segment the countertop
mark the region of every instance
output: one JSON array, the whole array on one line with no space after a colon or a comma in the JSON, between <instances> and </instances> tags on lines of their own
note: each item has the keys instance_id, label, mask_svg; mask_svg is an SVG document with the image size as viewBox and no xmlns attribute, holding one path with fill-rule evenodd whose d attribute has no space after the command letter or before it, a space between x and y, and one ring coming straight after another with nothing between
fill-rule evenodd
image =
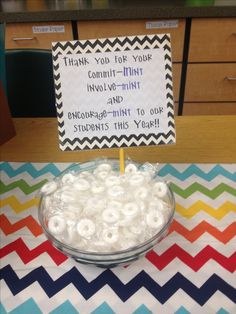
<instances>
[{"instance_id":1,"label":"countertop","mask_svg":"<svg viewBox=\"0 0 236 314\"><path fill-rule=\"evenodd\" d=\"M2 0L0 3L0 22L19 22L73 20L96 20L119 19L175 18L202 17L236 17L236 1L232 0L150 0L89 0L72 1L32 0L21 0L17 1L9 0Z\"/></svg>"},{"instance_id":2,"label":"countertop","mask_svg":"<svg viewBox=\"0 0 236 314\"><path fill-rule=\"evenodd\" d=\"M236 115L231 116L178 116L175 118L176 128L176 144L166 145L126 148L125 149L127 156L136 161L144 161L164 163L236 163ZM4 161L39 162L80 162L106 156L107 157L118 158L118 149L85 150L81 151L64 152L59 149L57 122L57 118L13 118L17 135L0 147L0 160Z\"/></svg>"}]
</instances>

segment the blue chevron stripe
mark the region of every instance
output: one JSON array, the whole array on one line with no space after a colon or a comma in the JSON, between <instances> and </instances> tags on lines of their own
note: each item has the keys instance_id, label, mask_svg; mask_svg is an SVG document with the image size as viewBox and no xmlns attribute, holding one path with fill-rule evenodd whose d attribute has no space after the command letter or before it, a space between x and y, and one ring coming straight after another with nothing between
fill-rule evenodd
<instances>
[{"instance_id":1,"label":"blue chevron stripe","mask_svg":"<svg viewBox=\"0 0 236 314\"><path fill-rule=\"evenodd\" d=\"M196 165L193 164L191 165L181 173L172 165L168 164L167 164L161 168L158 174L163 177L169 174L183 181L189 177L193 175L196 175L202 178L207 181L209 181L213 180L216 176L221 175L231 180L236 182L236 172L232 173L231 173L224 168L220 165L217 165L212 168L207 174Z\"/></svg>"},{"instance_id":2,"label":"blue chevron stripe","mask_svg":"<svg viewBox=\"0 0 236 314\"><path fill-rule=\"evenodd\" d=\"M115 314L115 313L111 308L106 302L104 302L99 306L95 309L95 310L90 313L93 314L103 314L101 313L108 314Z\"/></svg>"},{"instance_id":3,"label":"blue chevron stripe","mask_svg":"<svg viewBox=\"0 0 236 314\"><path fill-rule=\"evenodd\" d=\"M0 313L3 314L39 314L43 314L41 310L40 310L38 306L33 299L34 298L30 298L20 305L15 308L9 312L6 311L2 304L0 304Z\"/></svg>"},{"instance_id":4,"label":"blue chevron stripe","mask_svg":"<svg viewBox=\"0 0 236 314\"><path fill-rule=\"evenodd\" d=\"M199 288L181 274L177 273L164 285L162 287L156 282L143 270L139 273L127 283L123 284L117 276L108 268L92 281L88 282L77 269L74 267L54 281L52 279L45 269L41 266L33 270L21 279L19 279L17 275L9 264L0 270L0 280L3 278L14 296L33 283L37 281L42 288L50 298L70 284L73 284L77 290L81 293L83 297L87 300L106 285L108 285L124 303L127 300L142 287L146 288L160 303L164 304L179 289L181 289L193 299L201 305L205 304L210 297L218 290L234 302L236 302L236 289L227 283L221 278L218 275L214 274Z\"/></svg>"},{"instance_id":5,"label":"blue chevron stripe","mask_svg":"<svg viewBox=\"0 0 236 314\"><path fill-rule=\"evenodd\" d=\"M79 313L70 302L70 301L66 300L68 301L66 301L59 306L57 307L48 314L51 314L79 314Z\"/></svg>"},{"instance_id":6,"label":"blue chevron stripe","mask_svg":"<svg viewBox=\"0 0 236 314\"><path fill-rule=\"evenodd\" d=\"M191 165L181 173L173 165L167 164L160 169L159 174L161 176L165 176L169 174L177 178L182 181L193 175L196 175L206 180L206 181L210 181L216 177L216 176L221 175L233 181L236 181L236 172L232 173L228 171L220 165L214 166L207 174L196 165L194 164ZM28 172L34 179L46 173L50 173L55 176L59 175L61 172L61 170L57 168L56 163L52 163L46 164L41 170L37 170L32 163L25 163L18 168L17 169L13 169L10 163L6 162L2 162L0 165L0 170L5 171L9 177L13 177L19 174L24 172ZM68 168L69 166L72 164L68 164Z\"/></svg>"},{"instance_id":7,"label":"blue chevron stripe","mask_svg":"<svg viewBox=\"0 0 236 314\"><path fill-rule=\"evenodd\" d=\"M152 314L152 311L151 311L143 304L137 308L132 314Z\"/></svg>"},{"instance_id":8,"label":"blue chevron stripe","mask_svg":"<svg viewBox=\"0 0 236 314\"><path fill-rule=\"evenodd\" d=\"M231 314L229 312L222 308L215 313L217 314Z\"/></svg>"},{"instance_id":9,"label":"blue chevron stripe","mask_svg":"<svg viewBox=\"0 0 236 314\"><path fill-rule=\"evenodd\" d=\"M55 176L59 175L61 172L61 170L57 168L56 164L52 163L46 164L42 169L38 170L36 169L32 163L26 163L22 164L19 168L15 169L12 168L11 164L7 162L4 162L0 164L0 170L5 172L11 178L25 172L29 173L29 176L30 174L32 178L36 178L47 173L50 173ZM70 166L70 164L67 165Z\"/></svg>"},{"instance_id":10,"label":"blue chevron stripe","mask_svg":"<svg viewBox=\"0 0 236 314\"><path fill-rule=\"evenodd\" d=\"M173 314L190 314L190 312L185 309L186 308L182 306Z\"/></svg>"}]
</instances>

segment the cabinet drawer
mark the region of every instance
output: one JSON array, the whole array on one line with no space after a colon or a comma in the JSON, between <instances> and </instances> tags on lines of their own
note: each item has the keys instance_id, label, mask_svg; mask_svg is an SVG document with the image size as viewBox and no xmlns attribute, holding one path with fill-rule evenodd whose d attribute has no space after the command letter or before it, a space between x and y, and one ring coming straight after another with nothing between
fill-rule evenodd
<instances>
[{"instance_id":1,"label":"cabinet drawer","mask_svg":"<svg viewBox=\"0 0 236 314\"><path fill-rule=\"evenodd\" d=\"M213 102L218 101L236 101L236 63L225 63L221 64L188 64L187 75L185 90L185 102L204 102L209 101Z\"/></svg>"},{"instance_id":2,"label":"cabinet drawer","mask_svg":"<svg viewBox=\"0 0 236 314\"><path fill-rule=\"evenodd\" d=\"M183 115L236 115L236 102L223 103L219 102L221 103L184 103L183 110Z\"/></svg>"},{"instance_id":3,"label":"cabinet drawer","mask_svg":"<svg viewBox=\"0 0 236 314\"><path fill-rule=\"evenodd\" d=\"M51 41L57 41L72 40L73 38L71 24L70 22L35 22L33 23L12 23L6 24L5 47L7 49L51 49Z\"/></svg>"},{"instance_id":4,"label":"cabinet drawer","mask_svg":"<svg viewBox=\"0 0 236 314\"><path fill-rule=\"evenodd\" d=\"M231 61L236 61L236 18L206 18L202 19L193 19L192 21L190 41L189 58L189 62L206 62Z\"/></svg>"},{"instance_id":5,"label":"cabinet drawer","mask_svg":"<svg viewBox=\"0 0 236 314\"><path fill-rule=\"evenodd\" d=\"M183 51L183 47L185 28L185 19L179 19L177 28L153 28L149 29L145 26L147 22L154 22L154 20L124 20L90 21L82 21L78 22L78 29L79 39L87 39L102 38L124 36L140 35L149 34L157 34L170 33L171 37L172 51L172 57L173 61L178 62L182 62Z\"/></svg>"}]
</instances>

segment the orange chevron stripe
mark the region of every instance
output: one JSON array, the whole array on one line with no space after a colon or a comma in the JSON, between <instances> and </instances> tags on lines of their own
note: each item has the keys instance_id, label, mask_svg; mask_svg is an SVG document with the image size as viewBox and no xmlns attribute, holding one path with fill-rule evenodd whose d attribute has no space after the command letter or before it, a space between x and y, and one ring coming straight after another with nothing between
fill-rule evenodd
<instances>
[{"instance_id":1,"label":"orange chevron stripe","mask_svg":"<svg viewBox=\"0 0 236 314\"><path fill-rule=\"evenodd\" d=\"M8 219L4 214L1 214L0 217L0 229L6 234L4 235L8 235L17 231L25 227L27 227L32 233L35 237L40 236L38 235L42 234L42 229L40 225L37 222L31 215L24 218L15 223L11 224L11 223Z\"/></svg>"},{"instance_id":2,"label":"orange chevron stripe","mask_svg":"<svg viewBox=\"0 0 236 314\"><path fill-rule=\"evenodd\" d=\"M236 222L231 223L229 226L222 231L218 230L218 229L207 222L203 221L191 230L188 229L175 220L174 220L170 228L169 235L173 232L177 232L178 233L187 239L188 241L193 242L197 240L201 235L207 232L208 233L215 237L216 239L225 244L231 240L236 234Z\"/></svg>"}]
</instances>

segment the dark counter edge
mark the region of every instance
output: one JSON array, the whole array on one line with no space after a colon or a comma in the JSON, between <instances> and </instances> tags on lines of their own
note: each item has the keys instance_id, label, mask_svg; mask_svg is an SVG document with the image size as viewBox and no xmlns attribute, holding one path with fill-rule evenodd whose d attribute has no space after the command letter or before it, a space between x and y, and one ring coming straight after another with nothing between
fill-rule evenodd
<instances>
[{"instance_id":1,"label":"dark counter edge","mask_svg":"<svg viewBox=\"0 0 236 314\"><path fill-rule=\"evenodd\" d=\"M56 11L28 12L0 12L0 23L8 22L6 23L15 22L29 22L52 21L69 21L74 20L78 21L89 20L111 20L134 19L144 19L167 18L172 18L211 17L236 17L236 6L217 6L213 7L164 7L160 8L150 7L123 8L109 9L93 9Z\"/></svg>"}]
</instances>

